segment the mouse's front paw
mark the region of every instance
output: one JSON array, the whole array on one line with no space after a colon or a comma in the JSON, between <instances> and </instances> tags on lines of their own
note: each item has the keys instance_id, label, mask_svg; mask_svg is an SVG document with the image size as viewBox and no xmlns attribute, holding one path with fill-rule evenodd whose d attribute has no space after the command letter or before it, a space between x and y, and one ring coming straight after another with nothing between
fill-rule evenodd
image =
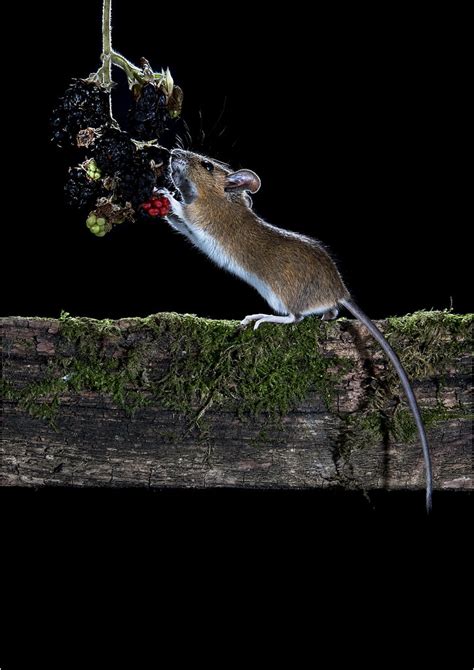
<instances>
[{"instance_id":1,"label":"mouse's front paw","mask_svg":"<svg viewBox=\"0 0 474 670\"><path fill-rule=\"evenodd\" d=\"M169 199L174 198L173 194L171 192L168 188L164 187L159 187L161 188L155 188L152 194L156 197L161 197L163 196L168 198Z\"/></svg>"},{"instance_id":2,"label":"mouse's front paw","mask_svg":"<svg viewBox=\"0 0 474 670\"><path fill-rule=\"evenodd\" d=\"M182 203L177 200L172 194L170 194L164 197L167 197L169 202L169 214L179 218L180 219L185 219Z\"/></svg>"}]
</instances>

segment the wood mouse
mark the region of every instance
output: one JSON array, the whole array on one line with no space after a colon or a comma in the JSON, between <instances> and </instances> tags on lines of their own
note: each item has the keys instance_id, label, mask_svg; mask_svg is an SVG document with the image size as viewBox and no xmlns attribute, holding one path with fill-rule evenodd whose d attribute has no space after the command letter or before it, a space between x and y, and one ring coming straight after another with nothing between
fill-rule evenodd
<instances>
[{"instance_id":1,"label":"wood mouse","mask_svg":"<svg viewBox=\"0 0 474 670\"><path fill-rule=\"evenodd\" d=\"M278 228L262 220L252 209L252 203L249 193L256 193L262 184L255 172L245 169L233 171L225 163L188 151L174 149L171 153L171 177L182 198L181 202L166 191L171 207L167 222L186 237L217 264L250 284L260 293L276 314L250 314L241 321L242 328L254 323L254 330L266 322L283 324L296 323L310 315L319 315L324 319L335 319L343 306L366 327L385 352L398 373L417 427L423 451L426 477L426 510L431 511L432 485L432 473L430 452L419 408L409 380L397 356L380 331L364 312L354 303L333 260L319 242L307 236Z\"/></svg>"}]
</instances>

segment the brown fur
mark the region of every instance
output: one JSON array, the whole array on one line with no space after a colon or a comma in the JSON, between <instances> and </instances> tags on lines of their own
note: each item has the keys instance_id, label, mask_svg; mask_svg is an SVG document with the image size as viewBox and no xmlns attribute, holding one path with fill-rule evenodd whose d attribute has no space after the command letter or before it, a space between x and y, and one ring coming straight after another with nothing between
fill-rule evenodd
<instances>
[{"instance_id":1,"label":"brown fur","mask_svg":"<svg viewBox=\"0 0 474 670\"><path fill-rule=\"evenodd\" d=\"M212 174L201 166L202 156L187 154L187 175L197 189L197 196L191 204L185 206L185 210L196 226L200 227L213 237L229 254L241 266L258 277L270 287L292 314L298 314L325 306L336 306L340 300L350 298L349 294L334 263L326 251L316 240L280 229L264 222L251 210L245 192L225 192L226 176L232 172L226 167L213 161L215 167Z\"/></svg>"}]
</instances>

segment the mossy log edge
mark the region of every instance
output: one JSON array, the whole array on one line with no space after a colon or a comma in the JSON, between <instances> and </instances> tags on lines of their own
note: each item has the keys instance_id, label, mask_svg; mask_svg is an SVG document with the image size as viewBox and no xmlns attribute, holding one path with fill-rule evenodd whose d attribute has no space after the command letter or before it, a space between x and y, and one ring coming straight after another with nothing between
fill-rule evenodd
<instances>
[{"instance_id":1,"label":"mossy log edge","mask_svg":"<svg viewBox=\"0 0 474 670\"><path fill-rule=\"evenodd\" d=\"M312 318L293 326L266 324L257 331L237 329L237 322L204 319L189 315L166 313L146 317L99 321L64 314L58 319L16 317L0 318L2 341L2 429L0 455L0 486L45 486L303 488L390 489L416 489L425 487L421 448L397 382L386 359L361 325L345 318L329 324ZM473 489L470 383L473 315L460 316L447 312L421 312L377 322L401 357L413 384L427 425L433 460L435 489Z\"/></svg>"}]
</instances>

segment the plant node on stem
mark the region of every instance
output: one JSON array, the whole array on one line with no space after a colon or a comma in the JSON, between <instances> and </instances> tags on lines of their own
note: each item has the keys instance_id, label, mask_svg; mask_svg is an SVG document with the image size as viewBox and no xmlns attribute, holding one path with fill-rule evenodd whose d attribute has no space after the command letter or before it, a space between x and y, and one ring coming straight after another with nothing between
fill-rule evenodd
<instances>
[{"instance_id":1,"label":"plant node on stem","mask_svg":"<svg viewBox=\"0 0 474 670\"><path fill-rule=\"evenodd\" d=\"M111 4L112 0L103 0L102 27L102 56L101 54L102 64L94 78L98 81L103 88L109 92L113 86L112 75L112 54L111 31Z\"/></svg>"}]
</instances>

